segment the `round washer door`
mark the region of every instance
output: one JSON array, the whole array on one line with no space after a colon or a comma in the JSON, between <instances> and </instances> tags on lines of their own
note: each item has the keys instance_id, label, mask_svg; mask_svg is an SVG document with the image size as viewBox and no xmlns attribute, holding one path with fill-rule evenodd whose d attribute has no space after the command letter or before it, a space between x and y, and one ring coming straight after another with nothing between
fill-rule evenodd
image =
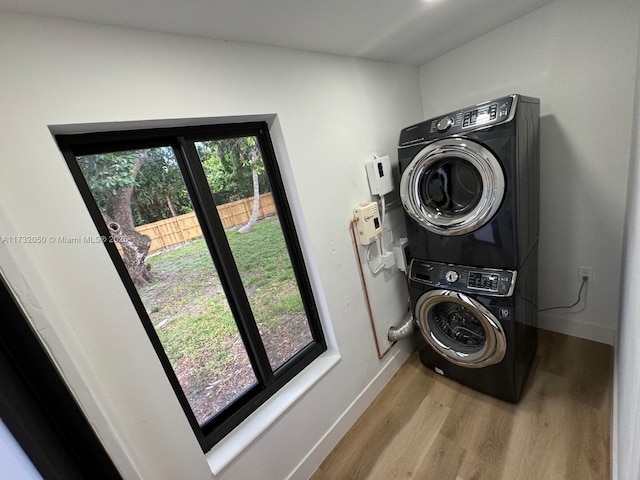
<instances>
[{"instance_id":1,"label":"round washer door","mask_svg":"<svg viewBox=\"0 0 640 480\"><path fill-rule=\"evenodd\" d=\"M504 173L496 157L483 146L471 140L459 138L449 138L429 144L416 155L402 174L400 186L400 193L402 204L409 215L424 228L434 233L447 236L461 235L475 230L486 224L493 216L500 206L504 195L505 183Z\"/></svg>"},{"instance_id":2,"label":"round washer door","mask_svg":"<svg viewBox=\"0 0 640 480\"><path fill-rule=\"evenodd\" d=\"M475 299L459 292L448 290L439 289L424 293L417 301L415 311L415 318L424 337L434 350L451 362L457 365L470 368L480 368L501 362L506 352L506 338L500 323L493 314Z\"/></svg>"}]
</instances>

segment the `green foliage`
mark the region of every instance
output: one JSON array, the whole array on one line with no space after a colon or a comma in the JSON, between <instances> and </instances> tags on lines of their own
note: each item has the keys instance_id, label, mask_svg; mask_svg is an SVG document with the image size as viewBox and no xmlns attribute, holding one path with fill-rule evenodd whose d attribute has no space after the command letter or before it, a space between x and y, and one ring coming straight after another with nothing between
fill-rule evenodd
<instances>
[{"instance_id":1,"label":"green foliage","mask_svg":"<svg viewBox=\"0 0 640 480\"><path fill-rule=\"evenodd\" d=\"M108 198L119 194L123 189L132 185L135 181L131 174L131 169L138 159L138 153L133 151L92 155L78 156L77 159L78 164L99 207L103 210L105 210Z\"/></svg>"},{"instance_id":2,"label":"green foliage","mask_svg":"<svg viewBox=\"0 0 640 480\"><path fill-rule=\"evenodd\" d=\"M126 151L76 157L78 163L97 203L102 210L106 212L108 200L122 194L123 189L134 186L131 204L131 210L135 224L139 225L164 219L173 216L168 203L173 205L177 214L186 213L193 210L186 188L173 151L170 147L160 147L145 150ZM132 168L140 158L141 153L146 153L146 159L134 178Z\"/></svg>"},{"instance_id":3,"label":"green foliage","mask_svg":"<svg viewBox=\"0 0 640 480\"><path fill-rule=\"evenodd\" d=\"M136 225L141 225L172 217L172 213L169 205L169 201L174 206L177 215L193 211L193 207L186 189L182 174L179 168L172 149L168 147L162 147L149 150L149 157L138 173L132 201L132 209Z\"/></svg>"},{"instance_id":4,"label":"green foliage","mask_svg":"<svg viewBox=\"0 0 640 480\"><path fill-rule=\"evenodd\" d=\"M209 184L215 201L219 205L253 196L252 168L256 169L259 175L260 191L266 192L271 190L264 172L264 166L255 137L240 137L211 141L197 142L196 146Z\"/></svg>"},{"instance_id":5,"label":"green foliage","mask_svg":"<svg viewBox=\"0 0 640 480\"><path fill-rule=\"evenodd\" d=\"M191 212L193 208L184 180L171 147L157 147L146 150L147 158L134 180L131 169L138 159L141 151L127 151L81 156L77 157L77 161L100 208L105 212L108 199L119 195L125 188L134 186L131 209L135 225L140 225L170 218L173 214L170 204L174 207L176 215ZM215 202L219 205L253 196L252 170L255 168L259 176L260 192L270 191L256 137L240 137L195 143L198 153Z\"/></svg>"}]
</instances>

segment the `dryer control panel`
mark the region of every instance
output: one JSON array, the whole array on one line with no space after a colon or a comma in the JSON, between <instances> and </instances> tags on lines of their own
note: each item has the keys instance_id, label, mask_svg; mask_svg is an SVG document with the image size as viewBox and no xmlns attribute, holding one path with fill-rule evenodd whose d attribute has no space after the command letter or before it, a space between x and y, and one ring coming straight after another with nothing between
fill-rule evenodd
<instances>
[{"instance_id":1,"label":"dryer control panel","mask_svg":"<svg viewBox=\"0 0 640 480\"><path fill-rule=\"evenodd\" d=\"M458 135L474 130L493 126L511 121L514 117L520 95L511 95L449 113L403 129L400 136L399 148L404 148L439 139Z\"/></svg>"},{"instance_id":2,"label":"dryer control panel","mask_svg":"<svg viewBox=\"0 0 640 480\"><path fill-rule=\"evenodd\" d=\"M409 273L410 281L421 283L440 288L446 288L467 293L501 297L507 297L512 295L515 289L517 271L455 265L414 259L411 263Z\"/></svg>"}]
</instances>

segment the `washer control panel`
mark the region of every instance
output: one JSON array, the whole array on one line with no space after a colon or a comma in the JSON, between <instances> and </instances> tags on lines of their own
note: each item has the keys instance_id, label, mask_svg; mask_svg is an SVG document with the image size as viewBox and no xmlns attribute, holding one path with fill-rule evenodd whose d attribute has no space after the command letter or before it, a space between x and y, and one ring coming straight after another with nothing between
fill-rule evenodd
<instances>
[{"instance_id":1,"label":"washer control panel","mask_svg":"<svg viewBox=\"0 0 640 480\"><path fill-rule=\"evenodd\" d=\"M516 271L456 265L413 259L410 266L409 275L410 281L442 288L449 288L457 291L480 294L489 296L508 297L514 293L517 273Z\"/></svg>"},{"instance_id":2,"label":"washer control panel","mask_svg":"<svg viewBox=\"0 0 640 480\"><path fill-rule=\"evenodd\" d=\"M445 137L461 134L474 130L509 122L513 119L519 96L514 94L505 97L486 102L443 115L406 128L401 132L399 144L400 149Z\"/></svg>"}]
</instances>

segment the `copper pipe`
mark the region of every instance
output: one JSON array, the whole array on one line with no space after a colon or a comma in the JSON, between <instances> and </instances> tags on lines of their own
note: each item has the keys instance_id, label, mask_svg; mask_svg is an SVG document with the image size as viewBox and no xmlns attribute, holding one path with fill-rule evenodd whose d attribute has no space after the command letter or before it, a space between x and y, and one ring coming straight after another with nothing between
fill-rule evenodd
<instances>
[{"instance_id":1,"label":"copper pipe","mask_svg":"<svg viewBox=\"0 0 640 480\"><path fill-rule=\"evenodd\" d=\"M364 294L371 327L376 347L377 354L379 359L384 358L396 342L394 342L383 352L380 351L377 334L375 329L375 325L369 297L360 254L354 226L356 222L354 218L350 222L349 228L351 233L352 241L357 258L357 262Z\"/></svg>"}]
</instances>

